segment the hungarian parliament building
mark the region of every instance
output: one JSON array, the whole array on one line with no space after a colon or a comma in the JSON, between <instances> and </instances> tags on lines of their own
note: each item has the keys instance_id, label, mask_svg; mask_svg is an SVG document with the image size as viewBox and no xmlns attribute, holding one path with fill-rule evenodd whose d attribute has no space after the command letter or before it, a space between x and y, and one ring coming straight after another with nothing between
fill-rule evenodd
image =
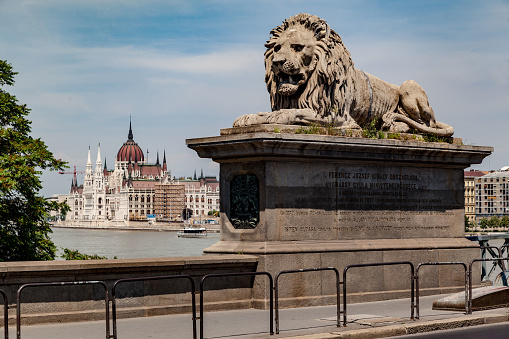
<instances>
[{"instance_id":1,"label":"hungarian parliament building","mask_svg":"<svg viewBox=\"0 0 509 339\"><path fill-rule=\"evenodd\" d=\"M194 178L172 178L171 172L167 167L165 152L161 164L158 153L155 165L146 163L142 149L134 140L131 123L130 121L127 141L121 146L116 156L114 170L107 169L106 158L103 166L99 145L97 152L97 158L94 169L91 160L91 154L89 149L83 185L78 184L75 170L69 195L64 196L70 208L65 219L65 224L85 226L89 224L128 224L129 220L146 221L152 218L159 220L177 221L189 217L195 218L205 216L211 211L219 211L219 183L215 177L204 177L203 172L198 179L195 172Z\"/></svg>"}]
</instances>

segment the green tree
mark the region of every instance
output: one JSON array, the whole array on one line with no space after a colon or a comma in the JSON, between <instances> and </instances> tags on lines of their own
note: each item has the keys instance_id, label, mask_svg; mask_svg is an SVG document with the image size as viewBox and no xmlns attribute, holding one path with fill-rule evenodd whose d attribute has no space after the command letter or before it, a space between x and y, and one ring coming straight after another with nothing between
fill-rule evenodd
<instances>
[{"instance_id":1,"label":"green tree","mask_svg":"<svg viewBox=\"0 0 509 339\"><path fill-rule=\"evenodd\" d=\"M64 253L60 256L66 260L97 260L108 259L108 258L104 256L100 256L96 254L90 255L81 253L77 250L67 248L63 248ZM116 255L113 259L117 259Z\"/></svg>"},{"instance_id":2,"label":"green tree","mask_svg":"<svg viewBox=\"0 0 509 339\"><path fill-rule=\"evenodd\" d=\"M490 227L494 228L498 228L500 225L500 218L496 215L492 217L489 222Z\"/></svg>"},{"instance_id":3,"label":"green tree","mask_svg":"<svg viewBox=\"0 0 509 339\"><path fill-rule=\"evenodd\" d=\"M490 223L490 222L487 218L483 218L479 221L480 227L480 228L484 230L485 229L489 227Z\"/></svg>"},{"instance_id":4,"label":"green tree","mask_svg":"<svg viewBox=\"0 0 509 339\"><path fill-rule=\"evenodd\" d=\"M66 167L66 163L55 158L41 139L34 139L31 135L31 121L27 119L30 110L24 105L18 103L16 97L3 90L5 85L12 86L14 82L14 77L17 73L13 71L12 66L5 61L0 60L0 261L41 260L54 260L56 247L47 235L52 232L48 220L50 210L64 212L68 209L65 203L48 202L38 193L42 187L40 177L42 169L55 170L61 170Z\"/></svg>"},{"instance_id":5,"label":"green tree","mask_svg":"<svg viewBox=\"0 0 509 339\"><path fill-rule=\"evenodd\" d=\"M505 228L509 227L509 216L505 215L501 218L500 219L500 227Z\"/></svg>"},{"instance_id":6,"label":"green tree","mask_svg":"<svg viewBox=\"0 0 509 339\"><path fill-rule=\"evenodd\" d=\"M464 228L465 232L468 232L473 225L472 224L472 223L466 215L464 217Z\"/></svg>"}]
</instances>

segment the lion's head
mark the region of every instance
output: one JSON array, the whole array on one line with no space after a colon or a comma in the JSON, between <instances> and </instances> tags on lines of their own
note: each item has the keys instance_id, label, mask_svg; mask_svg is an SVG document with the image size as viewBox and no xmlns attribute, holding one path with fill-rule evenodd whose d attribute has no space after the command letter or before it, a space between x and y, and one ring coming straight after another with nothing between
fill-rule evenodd
<instances>
[{"instance_id":1,"label":"lion's head","mask_svg":"<svg viewBox=\"0 0 509 339\"><path fill-rule=\"evenodd\" d=\"M322 117L329 116L332 106L336 106L340 110L344 109L344 103L345 91L354 86L344 86L349 80L349 71L354 67L349 53L344 46L338 34L329 28L328 24L318 17L307 14L299 14L284 21L282 25L275 28L271 31L272 36L266 44L265 61L266 74L265 79L271 99L272 110L299 108L311 108Z\"/></svg>"}]
</instances>

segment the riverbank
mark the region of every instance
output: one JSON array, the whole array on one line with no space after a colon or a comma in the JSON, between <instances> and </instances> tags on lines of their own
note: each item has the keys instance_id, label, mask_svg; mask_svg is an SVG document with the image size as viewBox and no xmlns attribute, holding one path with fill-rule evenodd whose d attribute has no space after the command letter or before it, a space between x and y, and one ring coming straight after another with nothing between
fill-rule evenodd
<instances>
[{"instance_id":1,"label":"riverbank","mask_svg":"<svg viewBox=\"0 0 509 339\"><path fill-rule=\"evenodd\" d=\"M83 223L77 224L71 224L63 222L53 222L51 227L55 228L88 229L103 230L141 231L171 232L176 232L186 227L188 227L192 224L160 222L150 223L142 221L130 221L121 224L117 224L105 222L88 222L85 226ZM202 227L206 228L208 232L215 233L219 233L220 229L220 224L194 224L193 227Z\"/></svg>"}]
</instances>

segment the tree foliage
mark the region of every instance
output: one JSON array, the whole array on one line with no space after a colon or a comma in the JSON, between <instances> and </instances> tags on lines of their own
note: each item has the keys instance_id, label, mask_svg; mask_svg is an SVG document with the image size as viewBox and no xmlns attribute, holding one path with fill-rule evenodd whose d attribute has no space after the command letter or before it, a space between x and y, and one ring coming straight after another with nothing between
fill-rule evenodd
<instances>
[{"instance_id":1,"label":"tree foliage","mask_svg":"<svg viewBox=\"0 0 509 339\"><path fill-rule=\"evenodd\" d=\"M41 139L36 139L31 136L31 121L26 118L30 111L25 105L19 104L16 97L3 90L5 85L12 86L14 82L14 77L17 73L13 71L12 66L5 61L0 60L0 261L41 260L49 260L54 259L56 249L48 235L51 231L49 223L47 219L51 210L63 212L68 208L64 203L48 202L38 193L42 187L40 177L42 169L55 170L61 170L66 167L66 163L55 158Z\"/></svg>"},{"instance_id":2,"label":"tree foliage","mask_svg":"<svg viewBox=\"0 0 509 339\"><path fill-rule=\"evenodd\" d=\"M99 260L108 259L108 258L104 256L100 256L97 254L90 255L81 253L77 250L66 248L63 249L64 253L60 256L66 260ZM116 259L116 256L113 258Z\"/></svg>"},{"instance_id":3,"label":"tree foliage","mask_svg":"<svg viewBox=\"0 0 509 339\"><path fill-rule=\"evenodd\" d=\"M482 218L479 223L480 224L480 228L484 230L485 229L487 229L490 225L489 219L485 218Z\"/></svg>"},{"instance_id":4,"label":"tree foliage","mask_svg":"<svg viewBox=\"0 0 509 339\"><path fill-rule=\"evenodd\" d=\"M464 228L465 232L467 232L474 228L475 225L465 214L464 219Z\"/></svg>"}]
</instances>

